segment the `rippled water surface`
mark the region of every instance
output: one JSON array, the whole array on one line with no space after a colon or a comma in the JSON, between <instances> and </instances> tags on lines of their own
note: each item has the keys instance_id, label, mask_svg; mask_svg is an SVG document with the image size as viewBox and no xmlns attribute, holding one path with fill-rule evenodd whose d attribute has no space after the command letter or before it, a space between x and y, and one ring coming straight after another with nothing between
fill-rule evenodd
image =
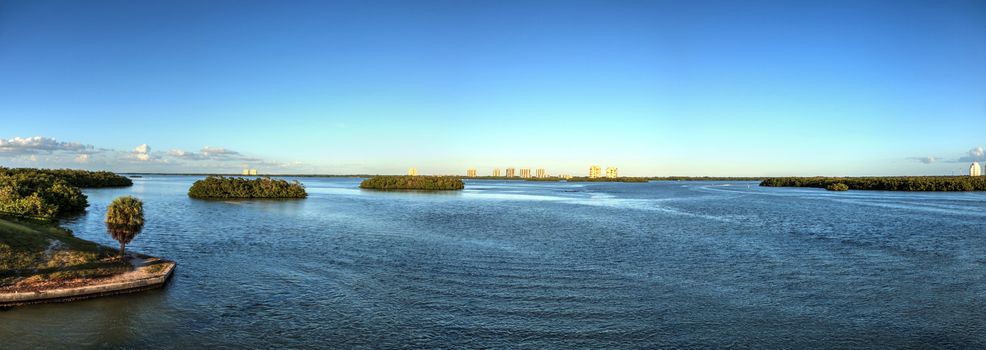
<instances>
[{"instance_id":1,"label":"rippled water surface","mask_svg":"<svg viewBox=\"0 0 986 350\"><path fill-rule=\"evenodd\" d=\"M311 196L304 200L206 201L189 199L185 193L196 177L146 176L125 189L88 190L89 213L65 224L83 238L114 246L101 221L107 203L117 195L132 194L144 199L148 225L128 249L178 260L176 275L164 290L61 304L22 307L0 312L0 348L315 348L319 347L512 348L566 349L571 348L713 347L769 348L842 347L986 347L986 193L951 193L829 192L813 189L760 188L749 182L656 182L645 184L587 184L469 181L461 193L374 192L358 190L358 179L302 178Z\"/></svg>"}]
</instances>

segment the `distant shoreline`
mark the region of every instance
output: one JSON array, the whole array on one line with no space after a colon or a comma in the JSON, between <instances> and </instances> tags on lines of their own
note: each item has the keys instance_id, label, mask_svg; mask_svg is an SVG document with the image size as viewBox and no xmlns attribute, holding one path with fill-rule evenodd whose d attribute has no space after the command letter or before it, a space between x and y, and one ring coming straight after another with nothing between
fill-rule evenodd
<instances>
[{"instance_id":1,"label":"distant shoreline","mask_svg":"<svg viewBox=\"0 0 986 350\"><path fill-rule=\"evenodd\" d=\"M118 172L122 175L145 176L149 175L156 176L214 176L237 177L311 177L338 178L369 178L381 176L405 176L401 174L268 174L246 175L231 173L166 173L144 172ZM630 177L628 178L644 178L650 181L761 181L769 177L720 177L698 176L643 176L641 177ZM497 177L493 176L473 176L451 175L416 175L419 176L430 176L453 177L459 178L465 180L495 180L528 181L563 180L565 179L555 177L545 178L524 178L517 176L511 177L501 176ZM617 177L617 179L624 178L628 177Z\"/></svg>"},{"instance_id":2,"label":"distant shoreline","mask_svg":"<svg viewBox=\"0 0 986 350\"><path fill-rule=\"evenodd\" d=\"M644 183L654 181L729 181L758 182L761 187L799 187L822 188L839 183L845 183L850 190L873 190L927 192L953 192L986 191L986 177L972 177L964 175L922 176L861 176L839 177L814 176L794 177L723 177L701 176L651 176L647 177L589 178L578 177L571 180L556 177L538 178L479 176L439 175L417 175L421 177L449 177L467 181L514 181L537 182L558 182L565 181L575 183L600 182L605 183ZM266 174L262 175L251 175L247 177L265 177L343 178L366 179L376 177L392 177L405 175L329 174ZM216 174L182 173L119 173L127 175L192 176L216 176ZM239 174L227 174L221 176L244 177Z\"/></svg>"},{"instance_id":3,"label":"distant shoreline","mask_svg":"<svg viewBox=\"0 0 986 350\"><path fill-rule=\"evenodd\" d=\"M919 192L959 192L986 191L986 177L978 176L911 176L909 177L781 177L764 179L759 186L766 187L798 187L823 188L834 191L859 190L894 191Z\"/></svg>"}]
</instances>

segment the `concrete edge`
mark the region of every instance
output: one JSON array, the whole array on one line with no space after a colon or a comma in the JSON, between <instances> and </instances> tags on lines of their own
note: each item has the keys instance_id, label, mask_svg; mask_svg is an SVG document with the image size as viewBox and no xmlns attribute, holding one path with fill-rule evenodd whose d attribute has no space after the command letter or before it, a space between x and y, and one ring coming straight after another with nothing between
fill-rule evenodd
<instances>
[{"instance_id":1,"label":"concrete edge","mask_svg":"<svg viewBox=\"0 0 986 350\"><path fill-rule=\"evenodd\" d=\"M168 261L170 264L162 274L152 277L91 285L66 288L60 288L28 292L14 292L0 293L0 307L7 307L31 304L70 301L119 294L143 291L162 287L171 277L177 264L173 261Z\"/></svg>"}]
</instances>

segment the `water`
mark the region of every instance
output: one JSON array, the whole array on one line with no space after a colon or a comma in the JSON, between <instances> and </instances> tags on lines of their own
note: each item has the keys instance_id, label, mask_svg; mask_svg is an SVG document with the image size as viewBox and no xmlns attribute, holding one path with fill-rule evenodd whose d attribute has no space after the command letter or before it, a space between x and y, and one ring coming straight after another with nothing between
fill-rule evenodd
<instances>
[{"instance_id":1,"label":"water","mask_svg":"<svg viewBox=\"0 0 986 350\"><path fill-rule=\"evenodd\" d=\"M164 290L69 303L23 307L0 312L0 348L368 348L535 348L539 349L677 347L798 348L817 347L986 347L986 193L829 192L813 189L761 188L750 182L660 182L644 184L587 184L469 181L461 193L396 193L359 190L357 179L302 178L311 196L304 200L205 201L188 199L185 192L196 177L146 176L130 188L89 190L90 212L65 224L80 237L114 246L101 221L107 203L117 195L132 194L144 199L148 226L127 248L179 261L175 276Z\"/></svg>"}]
</instances>

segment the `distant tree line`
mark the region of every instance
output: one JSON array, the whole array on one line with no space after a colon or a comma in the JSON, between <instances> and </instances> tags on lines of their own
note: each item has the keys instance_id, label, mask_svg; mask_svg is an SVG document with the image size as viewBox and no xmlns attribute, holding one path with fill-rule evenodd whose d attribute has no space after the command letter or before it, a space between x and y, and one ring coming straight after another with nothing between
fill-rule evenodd
<instances>
[{"instance_id":1,"label":"distant tree line","mask_svg":"<svg viewBox=\"0 0 986 350\"><path fill-rule=\"evenodd\" d=\"M540 178L536 177L532 177L530 178L524 178L522 179L526 181L545 182L555 182L560 181L563 179L559 177L544 177Z\"/></svg>"},{"instance_id":2,"label":"distant tree line","mask_svg":"<svg viewBox=\"0 0 986 350\"><path fill-rule=\"evenodd\" d=\"M857 190L915 191L986 191L986 177L954 176L917 176L913 177L796 177L768 178L761 181L760 186L771 187L801 187L828 188L836 184L844 184L848 189Z\"/></svg>"},{"instance_id":3,"label":"distant tree line","mask_svg":"<svg viewBox=\"0 0 986 350\"><path fill-rule=\"evenodd\" d=\"M92 171L68 169L45 169L23 168L6 168L0 167L0 175L9 175L26 174L30 175L41 174L49 175L66 181L73 186L81 188L125 187L132 185L132 181L128 178L108 171Z\"/></svg>"},{"instance_id":4,"label":"distant tree line","mask_svg":"<svg viewBox=\"0 0 986 350\"><path fill-rule=\"evenodd\" d=\"M703 176L699 177L685 176L668 176L666 177L649 177L650 180L655 181L761 181L765 178L761 177L717 177Z\"/></svg>"},{"instance_id":5,"label":"distant tree line","mask_svg":"<svg viewBox=\"0 0 986 350\"><path fill-rule=\"evenodd\" d=\"M459 177L451 176L375 176L361 182L360 188L367 189L390 190L460 190L464 188L464 183Z\"/></svg>"},{"instance_id":6,"label":"distant tree line","mask_svg":"<svg viewBox=\"0 0 986 350\"><path fill-rule=\"evenodd\" d=\"M456 176L459 178L465 180L511 180L520 181L527 180L526 178L522 178L517 176L510 177L504 176L476 176L472 177L466 176Z\"/></svg>"},{"instance_id":7,"label":"distant tree line","mask_svg":"<svg viewBox=\"0 0 986 350\"><path fill-rule=\"evenodd\" d=\"M189 197L201 199L240 199L263 198L306 198L307 194L304 185L297 181L290 182L267 177L251 179L236 177L210 176L205 179L194 182L188 193Z\"/></svg>"},{"instance_id":8,"label":"distant tree line","mask_svg":"<svg viewBox=\"0 0 986 350\"><path fill-rule=\"evenodd\" d=\"M571 182L632 182L637 183L648 182L650 178L642 177L619 177L613 178L599 177L595 178L585 177L573 177L565 180Z\"/></svg>"}]
</instances>

